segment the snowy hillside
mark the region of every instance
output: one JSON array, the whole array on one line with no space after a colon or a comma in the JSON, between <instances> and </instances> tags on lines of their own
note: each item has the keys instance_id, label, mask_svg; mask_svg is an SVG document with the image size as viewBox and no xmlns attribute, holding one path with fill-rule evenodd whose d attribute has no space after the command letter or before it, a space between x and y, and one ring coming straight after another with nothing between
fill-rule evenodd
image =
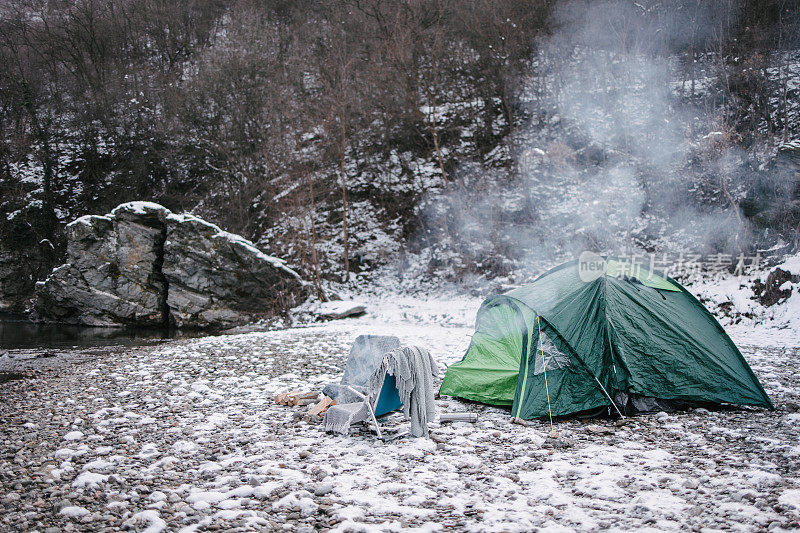
<instances>
[{"instance_id":1,"label":"snowy hillside","mask_svg":"<svg viewBox=\"0 0 800 533\"><path fill-rule=\"evenodd\" d=\"M731 276L693 283L689 288L717 317L729 333L739 342L763 345L790 346L800 346L800 255L794 255L772 268L757 271L747 276L739 277Z\"/></svg>"},{"instance_id":2,"label":"snowy hillside","mask_svg":"<svg viewBox=\"0 0 800 533\"><path fill-rule=\"evenodd\" d=\"M156 201L177 212L191 212L255 242L264 252L287 260L322 295L328 285L364 286L385 267L412 281L451 282L469 286L489 280L518 282L581 251L734 253L771 250L774 255L796 252L799 217L797 144L800 107L800 66L796 5L761 7L739 0L720 8L692 0L672 4L562 1L525 4L509 0L491 3L418 0L400 6L376 1L357 8L339 1L318 9L303 5L201 2L184 14L179 4L101 9L90 2L39 3L16 0L2 10L0 49L3 133L0 154L0 285L5 305L25 311L34 284L64 259L64 225L82 215L103 213L123 201ZM101 43L99 56L88 43Z\"/></svg>"}]
</instances>

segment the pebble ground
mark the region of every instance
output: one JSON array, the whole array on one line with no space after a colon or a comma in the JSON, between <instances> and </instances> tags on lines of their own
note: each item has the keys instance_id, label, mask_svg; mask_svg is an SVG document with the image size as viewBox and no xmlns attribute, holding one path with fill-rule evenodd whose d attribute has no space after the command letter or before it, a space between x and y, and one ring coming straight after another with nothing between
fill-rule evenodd
<instances>
[{"instance_id":1,"label":"pebble ground","mask_svg":"<svg viewBox=\"0 0 800 533\"><path fill-rule=\"evenodd\" d=\"M508 531L559 528L582 530L602 528L631 529L760 531L800 529L800 351L796 349L743 347L743 351L778 408L773 412L757 409L702 410L644 416L623 420L558 421L553 436L547 424L510 425L508 411L442 398L438 404L447 411L478 411L479 422L435 425L431 440L402 438L382 444L366 429L348 437L324 434L319 426L295 421L296 409L274 405L272 395L290 388L314 389L337 378L354 333L325 327L164 342L155 346L81 351L37 362L0 387L0 531L148 531L371 530L439 530Z\"/></svg>"}]
</instances>

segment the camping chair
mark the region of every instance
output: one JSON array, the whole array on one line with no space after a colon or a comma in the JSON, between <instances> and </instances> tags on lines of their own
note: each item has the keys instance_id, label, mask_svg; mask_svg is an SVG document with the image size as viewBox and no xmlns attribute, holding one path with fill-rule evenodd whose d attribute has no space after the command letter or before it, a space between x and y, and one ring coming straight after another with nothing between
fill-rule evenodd
<instances>
[{"instance_id":1,"label":"camping chair","mask_svg":"<svg viewBox=\"0 0 800 533\"><path fill-rule=\"evenodd\" d=\"M350 393L358 397L360 401L348 403L333 405L326 410L324 417L324 424L327 431L337 431L343 434L347 433L351 425L359 422L370 421L375 425L376 432L379 439L383 438L377 418L387 414L400 408L402 404L397 387L395 377L385 373L379 380L379 386L372 391L361 392L349 385L344 386Z\"/></svg>"}]
</instances>

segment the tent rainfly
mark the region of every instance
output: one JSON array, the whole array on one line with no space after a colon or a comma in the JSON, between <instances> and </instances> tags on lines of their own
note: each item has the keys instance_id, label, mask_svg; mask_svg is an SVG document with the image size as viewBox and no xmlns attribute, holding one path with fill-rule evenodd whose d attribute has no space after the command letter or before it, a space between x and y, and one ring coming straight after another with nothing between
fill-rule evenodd
<instances>
[{"instance_id":1,"label":"tent rainfly","mask_svg":"<svg viewBox=\"0 0 800 533\"><path fill-rule=\"evenodd\" d=\"M621 260L602 258L602 272L589 281L576 260L554 268L527 285L485 300L478 311L475 332L464 358L448 368L439 393L494 405L511 405L512 417L530 419L549 415L558 416L612 409L626 414L708 403L748 405L774 409L771 401L736 346L708 310L676 281L640 267L631 272Z\"/></svg>"}]
</instances>

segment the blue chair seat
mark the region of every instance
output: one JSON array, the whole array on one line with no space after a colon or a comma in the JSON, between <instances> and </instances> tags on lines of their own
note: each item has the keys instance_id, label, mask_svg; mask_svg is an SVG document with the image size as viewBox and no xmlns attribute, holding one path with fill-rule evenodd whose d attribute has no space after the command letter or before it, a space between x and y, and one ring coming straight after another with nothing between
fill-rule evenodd
<instances>
[{"instance_id":1,"label":"blue chair seat","mask_svg":"<svg viewBox=\"0 0 800 533\"><path fill-rule=\"evenodd\" d=\"M389 375L387 372L375 408L375 416L378 417L385 415L402 407L402 404L397 387L395 376Z\"/></svg>"}]
</instances>

